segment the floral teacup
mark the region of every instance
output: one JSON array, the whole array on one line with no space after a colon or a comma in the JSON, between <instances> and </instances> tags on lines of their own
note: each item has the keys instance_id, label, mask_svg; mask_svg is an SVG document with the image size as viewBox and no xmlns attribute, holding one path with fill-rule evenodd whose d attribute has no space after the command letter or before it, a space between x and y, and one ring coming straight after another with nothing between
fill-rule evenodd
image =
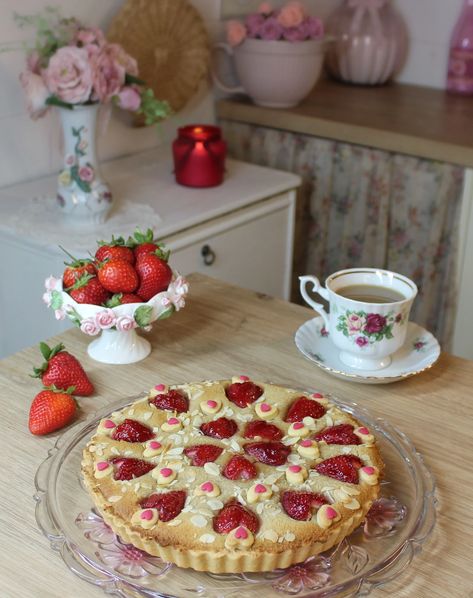
<instances>
[{"instance_id":1,"label":"floral teacup","mask_svg":"<svg viewBox=\"0 0 473 598\"><path fill-rule=\"evenodd\" d=\"M341 350L339 357L342 362L351 367L362 370L378 370L389 366L391 362L391 355L401 348L405 341L410 310L417 293L417 287L411 280L399 274L384 270L369 268L356 268L336 272L327 278L325 284L326 288L322 287L318 279L313 276L300 276L300 288L303 299L322 316L327 331L334 345ZM399 299L395 300L386 299L374 302L357 300L342 295L348 288L369 288L375 296L377 291ZM312 290L330 303L330 313L326 312L323 305L315 301L308 295L306 287L307 283L312 283Z\"/></svg>"}]
</instances>

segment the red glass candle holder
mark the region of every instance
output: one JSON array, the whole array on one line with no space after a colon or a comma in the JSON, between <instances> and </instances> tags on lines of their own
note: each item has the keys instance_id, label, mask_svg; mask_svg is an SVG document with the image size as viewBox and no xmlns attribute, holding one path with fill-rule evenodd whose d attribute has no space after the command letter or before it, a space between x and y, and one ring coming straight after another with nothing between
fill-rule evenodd
<instances>
[{"instance_id":1,"label":"red glass candle holder","mask_svg":"<svg viewBox=\"0 0 473 598\"><path fill-rule=\"evenodd\" d=\"M176 182L182 185L192 187L211 187L220 185L223 181L225 169L226 144L221 135L220 127L209 125L190 125L178 129L178 137L173 143L173 153Z\"/></svg>"}]
</instances>

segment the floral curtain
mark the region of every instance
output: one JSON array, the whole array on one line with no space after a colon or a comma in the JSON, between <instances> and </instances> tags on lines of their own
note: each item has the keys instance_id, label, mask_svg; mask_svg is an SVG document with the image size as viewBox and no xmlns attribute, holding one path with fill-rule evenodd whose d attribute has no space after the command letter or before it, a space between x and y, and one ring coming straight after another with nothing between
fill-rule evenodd
<instances>
[{"instance_id":1,"label":"floral curtain","mask_svg":"<svg viewBox=\"0 0 473 598\"><path fill-rule=\"evenodd\" d=\"M310 273L323 278L335 271L351 267L379 267L399 272L414 280L419 288L419 295L414 304L411 319L431 331L445 349L449 348L452 338L456 306L456 271L460 206L464 172L461 167L300 134L224 120L221 124L231 155L238 159L299 174L302 178L300 230L296 255L295 274Z\"/></svg>"}]
</instances>

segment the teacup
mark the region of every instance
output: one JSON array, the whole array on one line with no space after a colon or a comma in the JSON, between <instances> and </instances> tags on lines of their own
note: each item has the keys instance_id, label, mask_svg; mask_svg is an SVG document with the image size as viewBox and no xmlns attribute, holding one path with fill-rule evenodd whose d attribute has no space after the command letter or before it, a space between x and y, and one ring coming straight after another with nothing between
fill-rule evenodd
<instances>
[{"instance_id":1,"label":"teacup","mask_svg":"<svg viewBox=\"0 0 473 598\"><path fill-rule=\"evenodd\" d=\"M417 293L417 286L406 277L391 271L372 268L355 268L336 272L326 279L324 288L315 276L303 276L299 277L301 294L305 301L322 316L326 330L335 346L341 350L339 357L341 361L352 368L363 370L378 370L389 366L392 360L391 356L404 345L406 336L410 310ZM312 291L329 302L330 313L326 312L323 305L313 300L309 295L305 287L312 282Z\"/></svg>"}]
</instances>

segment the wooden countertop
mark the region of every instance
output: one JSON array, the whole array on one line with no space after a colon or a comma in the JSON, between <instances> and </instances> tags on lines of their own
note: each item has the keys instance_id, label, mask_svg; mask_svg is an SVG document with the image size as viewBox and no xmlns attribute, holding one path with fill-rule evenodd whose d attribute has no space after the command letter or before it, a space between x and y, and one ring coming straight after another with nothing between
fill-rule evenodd
<instances>
[{"instance_id":1,"label":"wooden countertop","mask_svg":"<svg viewBox=\"0 0 473 598\"><path fill-rule=\"evenodd\" d=\"M273 109L256 106L247 98L242 96L221 100L217 104L217 113L219 118L239 121L327 138L435 160L473 167L473 136L471 131L473 120L473 98L451 95L442 90L410 85L394 84L378 87L367 87L346 85L329 80L323 80L314 89L311 95L298 107L286 109Z\"/></svg>"},{"instance_id":2,"label":"wooden countertop","mask_svg":"<svg viewBox=\"0 0 473 598\"><path fill-rule=\"evenodd\" d=\"M301 356L293 342L294 331L314 314L311 310L225 284L199 275L192 275L190 296L186 308L171 318L155 325L149 337L154 347L150 357L137 364L125 366L107 366L91 360L86 353L88 338L75 328L53 339L63 341L68 349L80 359L96 386L97 395L80 400L83 419L109 402L139 393L154 385L157 379L171 383L212 378L224 378L244 371L254 378L332 392L342 399L354 400L374 414L387 419L410 437L435 475L438 486L438 521L431 538L409 568L399 579L371 593L376 598L394 595L398 598L464 598L471 595L473 572L470 565L470 541L472 534L473 475L470 461L471 442L473 363L444 354L430 371L398 383L382 386L360 385L334 379ZM1 449L2 459L0 495L0 542L4 550L0 562L1 595L7 598L68 598L104 596L103 591L88 584L71 573L58 554L53 552L34 521L34 474L58 436L34 437L26 430L29 405L40 384L27 376L40 357L38 349L33 346L0 362L0 409L2 414Z\"/></svg>"}]
</instances>

